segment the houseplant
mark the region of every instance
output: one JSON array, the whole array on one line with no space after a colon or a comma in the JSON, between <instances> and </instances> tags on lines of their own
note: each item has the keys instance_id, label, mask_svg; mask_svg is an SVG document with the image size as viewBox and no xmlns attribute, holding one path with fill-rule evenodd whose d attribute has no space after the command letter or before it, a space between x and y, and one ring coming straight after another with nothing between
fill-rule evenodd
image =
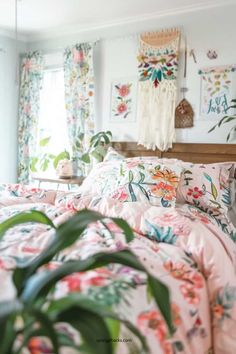
<instances>
[{"instance_id":1,"label":"houseplant","mask_svg":"<svg viewBox=\"0 0 236 354\"><path fill-rule=\"evenodd\" d=\"M51 166L53 166L55 170L60 160L66 159L70 160L70 156L69 151L65 150L56 155L52 154L48 151L48 146L51 138L49 135L48 137L42 138L39 142L40 151L39 154L31 159L30 168L33 173L38 172L38 170L44 172Z\"/></svg>"},{"instance_id":2,"label":"houseplant","mask_svg":"<svg viewBox=\"0 0 236 354\"><path fill-rule=\"evenodd\" d=\"M98 253L83 260L73 261L67 261L53 270L48 269L44 266L49 262L61 251L70 246L79 238L90 223L98 221L104 223L104 217L100 214L86 209L79 212L63 224L56 228L52 221L43 213L36 211L31 211L20 213L3 222L0 226L0 240L8 229L16 225L28 222L35 222L45 224L55 229L55 233L48 246L41 254L34 259L16 268L13 273L13 280L17 293L15 298L8 301L0 302L0 332L1 354L21 354L23 349L27 346L30 340L45 337L49 339L52 349L49 353L59 354L61 346L73 348L79 353L100 354L113 354L115 349L111 342L97 342L95 338L111 338L119 335L117 323L121 323L129 329L139 340L142 345L142 353L148 353L148 348L145 339L135 327L128 321L121 318L108 307L86 297L79 293L74 293L59 299L53 299L52 292L57 281L74 272L83 272L113 263L125 265L146 273L149 291L157 304L168 326L170 333L172 333L171 314L168 288L158 280L150 275L134 255L130 251L126 250L113 253ZM76 344L68 333L60 329L60 323L69 324L81 334L82 344ZM123 231L127 242L132 241L133 236L132 230L126 222L117 218L111 218Z\"/></svg>"},{"instance_id":3,"label":"houseplant","mask_svg":"<svg viewBox=\"0 0 236 354\"><path fill-rule=\"evenodd\" d=\"M236 107L236 99L232 99L231 102L231 106L228 107L227 110L234 110L233 114L225 116L215 125L207 132L209 133L216 129L217 127L219 128L224 124L228 123L234 120L236 120L236 115L235 111ZM236 132L236 124L232 126L226 138L227 142L229 141L232 135L232 134Z\"/></svg>"},{"instance_id":4,"label":"houseplant","mask_svg":"<svg viewBox=\"0 0 236 354\"><path fill-rule=\"evenodd\" d=\"M88 151L84 154L82 156L82 161L89 164L91 162L91 158L94 158L97 162L101 162L106 154L108 146L111 143L112 135L111 131L103 131L99 132L91 137L90 144Z\"/></svg>"}]
</instances>

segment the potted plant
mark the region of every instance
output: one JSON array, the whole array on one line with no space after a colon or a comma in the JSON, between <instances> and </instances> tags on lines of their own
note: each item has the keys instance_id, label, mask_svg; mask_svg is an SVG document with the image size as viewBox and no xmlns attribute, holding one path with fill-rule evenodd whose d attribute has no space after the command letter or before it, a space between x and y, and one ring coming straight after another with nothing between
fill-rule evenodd
<instances>
[{"instance_id":1,"label":"potted plant","mask_svg":"<svg viewBox=\"0 0 236 354\"><path fill-rule=\"evenodd\" d=\"M231 102L231 106L228 107L227 110L234 110L234 113L231 115L224 116L219 122L208 131L208 133L212 132L216 128L218 127L219 128L224 124L228 123L234 120L236 120L236 116L235 112L236 106L236 99L232 99ZM232 134L236 132L236 124L232 126L226 138L227 142L229 141L232 135Z\"/></svg>"},{"instance_id":2,"label":"potted plant","mask_svg":"<svg viewBox=\"0 0 236 354\"><path fill-rule=\"evenodd\" d=\"M88 151L84 154L82 156L82 161L88 164L90 163L92 158L94 158L97 162L101 162L106 154L107 150L108 147L111 142L112 138L112 134L111 131L101 131L96 134L92 137L90 141L90 145Z\"/></svg>"},{"instance_id":3,"label":"potted plant","mask_svg":"<svg viewBox=\"0 0 236 354\"><path fill-rule=\"evenodd\" d=\"M127 250L111 253L99 253L82 260L68 261L51 270L46 265L60 252L71 245L79 238L90 223L99 221L105 223L104 217L100 214L92 211L82 210L57 228L46 215L37 211L31 211L20 213L3 222L0 226L0 239L8 229L16 225L28 222L35 222L45 224L55 229L55 233L48 246L44 251L34 259L18 266L13 272L12 277L17 294L14 299L0 302L0 332L1 354L22 354L31 341L39 341L41 336L49 340L51 348L50 353L59 354L61 348L68 347L74 348L78 353L103 354L113 354L115 350L113 343L103 341L99 342L95 339L110 338L119 335L119 328L117 324L121 323L129 329L139 340L142 346L142 353L148 353L148 348L145 339L131 323L113 312L111 308L88 298L79 293L73 293L56 300L52 295L56 282L74 272L85 272L112 263L116 263L131 267L147 274L148 290L158 306L168 326L171 335L172 332L171 314L168 288L165 285L148 273L133 253ZM133 232L127 223L121 219L113 218L111 219L122 229L128 243L133 240ZM81 344L75 343L69 332L65 330L65 324L70 325L81 334Z\"/></svg>"},{"instance_id":4,"label":"potted plant","mask_svg":"<svg viewBox=\"0 0 236 354\"><path fill-rule=\"evenodd\" d=\"M57 167L60 160L66 159L70 160L70 156L69 151L65 150L56 155L49 153L48 152L48 145L50 141L51 137L49 136L41 139L39 143L40 149L40 153L36 156L35 156L31 159L30 168L32 173L38 172L38 170L45 172L52 164L54 168L56 170Z\"/></svg>"}]
</instances>

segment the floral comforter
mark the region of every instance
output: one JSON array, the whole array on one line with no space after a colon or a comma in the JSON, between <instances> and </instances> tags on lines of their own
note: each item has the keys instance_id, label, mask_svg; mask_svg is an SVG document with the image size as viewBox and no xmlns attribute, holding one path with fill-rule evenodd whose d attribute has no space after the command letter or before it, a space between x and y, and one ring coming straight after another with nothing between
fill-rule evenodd
<instances>
[{"instance_id":1,"label":"floral comforter","mask_svg":"<svg viewBox=\"0 0 236 354\"><path fill-rule=\"evenodd\" d=\"M82 292L93 299L112 306L117 311L134 323L146 337L152 354L167 353L199 354L212 353L236 354L236 232L233 225L216 220L195 207L185 204L174 209L157 207L142 202L124 203L106 198L92 196L82 197L79 193L47 192L42 190L25 188L18 185L1 185L0 190L0 222L18 212L31 209L43 211L58 225L66 220L76 212L84 207L98 211L108 216L118 216L127 220L135 232L135 239L127 245L119 228L112 223L107 223L112 235L100 223L92 224L81 239L49 266L56 267L61 261L71 259L82 259L97 252L104 251L110 252L127 248L131 249L149 271L167 285L171 292L171 301L175 334L170 338L164 321L157 307L148 295L145 277L142 273L123 266L114 265L84 273L76 273L68 276L59 282L55 290L55 297L61 297L70 292ZM0 301L14 297L15 293L11 280L11 270L21 262L34 257L44 249L52 236L53 230L43 224L28 224L15 227L8 231L0 243ZM135 344L129 334L121 331L117 353L136 353ZM42 341L38 344L41 348L37 353L51 353L46 343ZM34 353L29 344L29 353Z\"/></svg>"}]
</instances>

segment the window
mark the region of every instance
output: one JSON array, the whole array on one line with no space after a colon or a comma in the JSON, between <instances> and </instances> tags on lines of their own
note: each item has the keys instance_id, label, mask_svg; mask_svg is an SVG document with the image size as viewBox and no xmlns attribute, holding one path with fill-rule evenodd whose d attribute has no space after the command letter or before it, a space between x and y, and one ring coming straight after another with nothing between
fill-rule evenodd
<instances>
[{"instance_id":1,"label":"window","mask_svg":"<svg viewBox=\"0 0 236 354\"><path fill-rule=\"evenodd\" d=\"M40 106L38 128L38 144L37 153L42 156L44 153L56 155L65 150L69 151L70 149L67 131L66 115L64 93L64 73L62 68L56 69L45 70L43 80L40 101ZM46 159L44 162L47 170L52 170L52 166ZM44 170L41 165L40 169Z\"/></svg>"}]
</instances>

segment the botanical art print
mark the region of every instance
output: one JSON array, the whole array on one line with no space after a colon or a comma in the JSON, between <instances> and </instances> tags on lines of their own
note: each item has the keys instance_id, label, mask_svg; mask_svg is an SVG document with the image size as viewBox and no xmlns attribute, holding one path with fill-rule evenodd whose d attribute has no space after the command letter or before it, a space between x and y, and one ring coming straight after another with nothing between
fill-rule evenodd
<instances>
[{"instance_id":1,"label":"botanical art print","mask_svg":"<svg viewBox=\"0 0 236 354\"><path fill-rule=\"evenodd\" d=\"M223 67L217 67L200 70L199 73L201 76L201 93L200 114L201 116L213 118L220 118L227 114L231 99L235 96L236 91L235 80L236 70L236 66L225 66Z\"/></svg>"},{"instance_id":2,"label":"botanical art print","mask_svg":"<svg viewBox=\"0 0 236 354\"><path fill-rule=\"evenodd\" d=\"M111 103L111 122L131 122L135 121L136 117L135 118L136 111L135 113L136 94L137 84L135 79L123 79L117 80L112 82Z\"/></svg>"}]
</instances>

